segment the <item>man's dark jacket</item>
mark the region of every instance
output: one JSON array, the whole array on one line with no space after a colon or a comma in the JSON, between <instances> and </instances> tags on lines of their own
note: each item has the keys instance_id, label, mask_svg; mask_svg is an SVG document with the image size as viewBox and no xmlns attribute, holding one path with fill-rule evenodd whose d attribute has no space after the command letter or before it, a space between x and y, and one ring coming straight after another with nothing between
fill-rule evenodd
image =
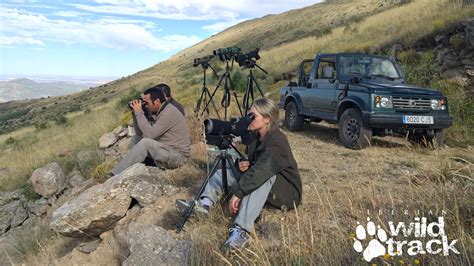
<instances>
[{"instance_id":1,"label":"man's dark jacket","mask_svg":"<svg viewBox=\"0 0 474 266\"><path fill-rule=\"evenodd\" d=\"M247 147L247 152L251 166L240 178L238 182L231 189L233 194L240 198L250 193L258 188L274 175L276 175L276 180L273 185L267 200L273 206L279 208L283 206L288 209L292 209L294 205L298 206L301 202L302 196L302 187L300 175L286 136L275 126L265 136L261 142L256 140Z\"/></svg>"}]
</instances>

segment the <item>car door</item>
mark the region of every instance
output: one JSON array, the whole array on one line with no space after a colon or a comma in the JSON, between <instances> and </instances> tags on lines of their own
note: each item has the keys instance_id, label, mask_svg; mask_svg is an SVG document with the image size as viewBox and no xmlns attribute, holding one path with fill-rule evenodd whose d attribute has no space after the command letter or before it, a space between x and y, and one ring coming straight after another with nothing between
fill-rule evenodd
<instances>
[{"instance_id":1,"label":"car door","mask_svg":"<svg viewBox=\"0 0 474 266\"><path fill-rule=\"evenodd\" d=\"M336 77L335 60L335 56L326 56L320 58L317 68L314 74L310 78L308 82L311 84L311 90L312 92L308 100L311 102L312 109L315 111L327 113L331 113L335 111L336 107L334 102L337 85Z\"/></svg>"}]
</instances>

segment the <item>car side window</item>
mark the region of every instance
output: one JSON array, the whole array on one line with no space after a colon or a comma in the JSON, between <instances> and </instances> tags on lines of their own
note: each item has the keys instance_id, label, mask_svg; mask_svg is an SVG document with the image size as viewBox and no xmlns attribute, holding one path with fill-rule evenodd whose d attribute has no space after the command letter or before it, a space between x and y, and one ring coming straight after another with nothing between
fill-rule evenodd
<instances>
[{"instance_id":1,"label":"car side window","mask_svg":"<svg viewBox=\"0 0 474 266\"><path fill-rule=\"evenodd\" d=\"M322 58L318 66L317 73L317 79L334 79L336 76L335 62L335 58L329 57L331 58Z\"/></svg>"}]
</instances>

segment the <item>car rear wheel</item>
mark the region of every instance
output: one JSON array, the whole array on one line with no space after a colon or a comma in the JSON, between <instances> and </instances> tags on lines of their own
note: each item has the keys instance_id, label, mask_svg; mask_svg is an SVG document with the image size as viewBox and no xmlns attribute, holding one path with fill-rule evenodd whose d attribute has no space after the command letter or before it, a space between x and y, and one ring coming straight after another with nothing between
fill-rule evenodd
<instances>
[{"instance_id":1,"label":"car rear wheel","mask_svg":"<svg viewBox=\"0 0 474 266\"><path fill-rule=\"evenodd\" d=\"M370 140L372 136L372 129L364 125L359 111L353 108L349 108L343 112L339 120L339 134L341 141L345 147L353 149L362 149L370 145Z\"/></svg>"},{"instance_id":2,"label":"car rear wheel","mask_svg":"<svg viewBox=\"0 0 474 266\"><path fill-rule=\"evenodd\" d=\"M298 113L298 110L296 104L292 101L288 103L288 104L285 111L285 125L288 130L293 132L294 131L298 131L302 129L304 121L304 117Z\"/></svg>"}]
</instances>

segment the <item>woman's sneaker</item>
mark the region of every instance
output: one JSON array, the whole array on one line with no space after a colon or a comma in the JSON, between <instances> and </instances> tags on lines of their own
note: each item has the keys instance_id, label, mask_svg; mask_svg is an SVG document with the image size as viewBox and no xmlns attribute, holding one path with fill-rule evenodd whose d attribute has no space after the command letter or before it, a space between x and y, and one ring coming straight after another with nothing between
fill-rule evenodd
<instances>
[{"instance_id":1,"label":"woman's sneaker","mask_svg":"<svg viewBox=\"0 0 474 266\"><path fill-rule=\"evenodd\" d=\"M233 227L229 229L229 239L224 243L223 248L226 250L232 251L237 249L241 249L243 248L249 243L250 239L249 233L244 229L237 225L234 225Z\"/></svg>"},{"instance_id":2,"label":"woman's sneaker","mask_svg":"<svg viewBox=\"0 0 474 266\"><path fill-rule=\"evenodd\" d=\"M207 216L209 212L209 207L210 206L202 205L200 201L195 201L195 205L193 209L193 214L197 214L203 216ZM192 201L187 201L182 199L178 199L177 201L176 199L176 207L179 213L182 214L191 206Z\"/></svg>"}]
</instances>

